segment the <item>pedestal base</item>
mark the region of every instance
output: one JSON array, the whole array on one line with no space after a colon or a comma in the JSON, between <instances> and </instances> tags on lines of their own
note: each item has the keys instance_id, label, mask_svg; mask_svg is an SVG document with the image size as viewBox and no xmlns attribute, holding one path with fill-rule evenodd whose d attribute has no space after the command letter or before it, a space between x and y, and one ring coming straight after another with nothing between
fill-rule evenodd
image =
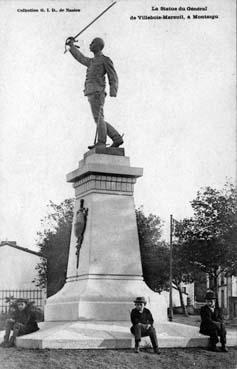
<instances>
[{"instance_id":1,"label":"pedestal base","mask_svg":"<svg viewBox=\"0 0 237 369\"><path fill-rule=\"evenodd\" d=\"M16 338L16 343L17 347L36 349L125 349L134 347L134 338L130 332L130 322L99 322L56 322L52 323L40 323L40 330L34 333ZM159 348L184 347L208 347L209 337L199 334L199 328L197 327L175 323L165 323L156 325L155 326L157 333ZM237 338L237 331L227 331L227 346L236 346ZM149 337L143 337L141 343L141 347L150 347L150 342ZM2 341L4 332L0 332L0 342Z\"/></svg>"},{"instance_id":2,"label":"pedestal base","mask_svg":"<svg viewBox=\"0 0 237 369\"><path fill-rule=\"evenodd\" d=\"M136 179L142 176L142 168L131 167L129 158L124 156L123 150L119 148L113 148L102 150L95 148L84 155L77 169L67 175L67 180L72 183L75 190L76 199L67 273L67 280L65 286L55 295L48 299L45 308L45 321L128 321L130 317L130 312L134 305L133 301L139 296L144 296L147 300L147 306L152 311L155 321L167 321L167 302L164 296L150 290L143 280L140 252L133 194ZM85 212L87 212L86 224L82 242L78 248L75 227L76 215L81 209L82 204ZM79 265L75 254L78 249Z\"/></svg>"},{"instance_id":3,"label":"pedestal base","mask_svg":"<svg viewBox=\"0 0 237 369\"><path fill-rule=\"evenodd\" d=\"M154 292L148 288L142 278L128 278L128 276L109 275L103 276L95 275L93 276L81 276L69 282L55 295L48 299L45 309L45 317L46 321L69 321L82 320L105 321L129 321L130 317L130 311L135 306L133 302L137 296L145 296L147 302L147 306L153 312L153 316L156 321L167 321L167 303L164 296Z\"/></svg>"}]
</instances>

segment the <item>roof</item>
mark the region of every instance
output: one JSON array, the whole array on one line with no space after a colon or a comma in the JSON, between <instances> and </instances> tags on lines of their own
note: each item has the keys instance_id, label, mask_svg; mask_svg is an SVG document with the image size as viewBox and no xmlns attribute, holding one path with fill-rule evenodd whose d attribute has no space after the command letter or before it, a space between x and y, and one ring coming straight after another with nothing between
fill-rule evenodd
<instances>
[{"instance_id":1,"label":"roof","mask_svg":"<svg viewBox=\"0 0 237 369\"><path fill-rule=\"evenodd\" d=\"M22 251L27 252L31 254L37 255L38 256L43 257L43 254L39 252L34 251L27 248L22 247L17 245L15 241L1 241L0 246L0 247L4 246L8 246L18 249Z\"/></svg>"}]
</instances>

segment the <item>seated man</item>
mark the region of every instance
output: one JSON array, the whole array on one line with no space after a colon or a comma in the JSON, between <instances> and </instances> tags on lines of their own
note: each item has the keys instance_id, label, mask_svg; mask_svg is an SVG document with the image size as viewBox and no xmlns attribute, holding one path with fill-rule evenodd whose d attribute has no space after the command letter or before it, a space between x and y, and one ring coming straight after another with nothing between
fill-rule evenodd
<instances>
[{"instance_id":1,"label":"seated man","mask_svg":"<svg viewBox=\"0 0 237 369\"><path fill-rule=\"evenodd\" d=\"M146 301L144 297L137 297L135 301L135 308L131 312L131 321L132 323L131 332L135 337L135 352L139 354L139 344L142 338L140 337L149 336L155 353L160 355L160 351L158 347L158 342L155 329L153 326L154 321L151 312L145 307Z\"/></svg>"},{"instance_id":2,"label":"seated man","mask_svg":"<svg viewBox=\"0 0 237 369\"><path fill-rule=\"evenodd\" d=\"M35 331L39 330L36 320L35 315L31 308L26 299L20 298L16 300L15 308L11 312L11 318L6 320L6 326L5 331L4 340L1 345L3 347L11 347L15 345L15 341L17 336L19 336L35 332ZM11 338L9 339L11 333L11 329L13 332Z\"/></svg>"},{"instance_id":3,"label":"seated man","mask_svg":"<svg viewBox=\"0 0 237 369\"><path fill-rule=\"evenodd\" d=\"M221 347L222 352L228 352L228 349L226 347L226 332L220 308L216 306L216 301L215 295L213 291L208 291L205 296L206 304L201 308L200 312L201 318L200 333L210 336L210 344L209 349L216 352L221 351L215 346L218 342L218 336L220 337Z\"/></svg>"}]
</instances>

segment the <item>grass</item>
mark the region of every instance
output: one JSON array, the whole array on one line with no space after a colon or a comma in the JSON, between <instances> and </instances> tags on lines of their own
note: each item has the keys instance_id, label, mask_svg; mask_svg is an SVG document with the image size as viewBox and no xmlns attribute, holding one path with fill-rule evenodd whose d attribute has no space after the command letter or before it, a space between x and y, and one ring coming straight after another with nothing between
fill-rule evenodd
<instances>
[{"instance_id":1,"label":"grass","mask_svg":"<svg viewBox=\"0 0 237 369\"><path fill-rule=\"evenodd\" d=\"M0 347L0 368L3 369L92 369L169 369L189 369L193 368L198 369L237 369L237 347L229 349L229 353L215 353L202 349L161 349L161 355L154 355L151 350L145 350L136 355L132 350L29 350L13 348L4 349Z\"/></svg>"}]
</instances>

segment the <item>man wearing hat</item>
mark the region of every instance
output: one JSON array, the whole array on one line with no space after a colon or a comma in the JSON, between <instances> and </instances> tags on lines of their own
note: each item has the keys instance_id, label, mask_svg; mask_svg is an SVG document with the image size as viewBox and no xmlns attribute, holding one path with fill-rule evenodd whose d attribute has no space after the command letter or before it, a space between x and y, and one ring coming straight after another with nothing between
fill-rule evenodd
<instances>
[{"instance_id":1,"label":"man wearing hat","mask_svg":"<svg viewBox=\"0 0 237 369\"><path fill-rule=\"evenodd\" d=\"M6 326L5 331L4 340L1 345L3 347L11 347L15 345L15 341L17 336L19 336L35 332L35 331L39 330L34 312L32 311L28 300L26 299L19 298L12 304L11 309L11 318L6 320ZM11 338L9 339L12 330L13 332Z\"/></svg>"},{"instance_id":2,"label":"man wearing hat","mask_svg":"<svg viewBox=\"0 0 237 369\"><path fill-rule=\"evenodd\" d=\"M210 290L207 292L205 297L206 303L201 309L200 312L201 318L200 333L210 336L210 347L209 345L210 350L216 352L220 351L216 346L219 340L218 335L220 338L221 346L221 352L228 352L228 349L226 347L226 332L225 327L223 322L223 318L221 310L216 304L216 298L214 292Z\"/></svg>"},{"instance_id":3,"label":"man wearing hat","mask_svg":"<svg viewBox=\"0 0 237 369\"><path fill-rule=\"evenodd\" d=\"M149 336L155 353L160 355L160 351L158 347L158 342L155 329L153 326L154 321L151 313L149 309L145 308L146 302L145 297L137 297L135 301L135 308L131 312L131 321L132 323L131 332L135 337L135 352L139 354L139 344L142 338L140 337Z\"/></svg>"}]
</instances>

